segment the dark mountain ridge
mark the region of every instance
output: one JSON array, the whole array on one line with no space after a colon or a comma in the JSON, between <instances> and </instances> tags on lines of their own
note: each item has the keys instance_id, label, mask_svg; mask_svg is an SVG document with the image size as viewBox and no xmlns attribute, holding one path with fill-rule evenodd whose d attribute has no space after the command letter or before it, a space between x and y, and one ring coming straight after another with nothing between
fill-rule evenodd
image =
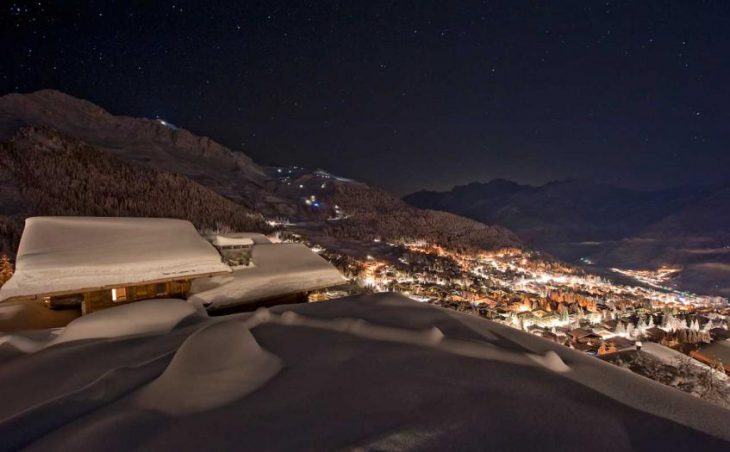
<instances>
[{"instance_id":1,"label":"dark mountain ridge","mask_svg":"<svg viewBox=\"0 0 730 452\"><path fill-rule=\"evenodd\" d=\"M503 180L496 180L488 183L473 183L457 187L447 192L420 191L404 197L405 201L417 207L445 210L489 223L502 224L537 244L555 241L614 240L639 232L644 228L722 187L685 187L654 191L640 191L582 180L571 180L552 182L539 187L523 185Z\"/></svg>"},{"instance_id":2,"label":"dark mountain ridge","mask_svg":"<svg viewBox=\"0 0 730 452\"><path fill-rule=\"evenodd\" d=\"M159 120L115 116L93 103L52 90L42 90L28 94L10 94L0 97L0 140L7 141L23 126L41 126L56 130L133 163L166 171L179 173L203 184L228 197L244 203L260 198L266 192L261 188L266 181L265 171L244 154L232 151L207 137L199 137L182 128L173 128Z\"/></svg>"},{"instance_id":3,"label":"dark mountain ridge","mask_svg":"<svg viewBox=\"0 0 730 452\"><path fill-rule=\"evenodd\" d=\"M456 215L415 208L384 191L353 181L335 177L323 171L312 171L296 167L274 168L258 165L243 153L231 150L209 138L198 136L160 120L116 116L89 102L52 90L44 90L28 94L10 94L0 97L0 198L7 247L12 248L22 228L22 219L29 215L101 215L170 216L190 219L199 227L221 224L238 229L260 230L266 227L265 218L285 218L296 225L291 229L317 239L369 241L376 237L386 240L424 239L450 247L496 248L521 245L517 236L501 226L490 226ZM314 206L312 196L318 197Z\"/></svg>"}]
</instances>

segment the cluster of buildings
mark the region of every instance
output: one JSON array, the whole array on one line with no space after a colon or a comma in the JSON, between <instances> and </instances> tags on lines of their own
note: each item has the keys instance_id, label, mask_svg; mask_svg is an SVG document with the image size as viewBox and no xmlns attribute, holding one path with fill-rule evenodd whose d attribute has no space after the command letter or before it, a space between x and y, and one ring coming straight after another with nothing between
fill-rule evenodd
<instances>
[{"instance_id":1,"label":"cluster of buildings","mask_svg":"<svg viewBox=\"0 0 730 452\"><path fill-rule=\"evenodd\" d=\"M517 249L506 249L489 252L456 252L423 242L391 243L393 249L401 250L396 259L377 259L371 256L361 259L329 258L361 285L375 291L398 291L416 300L475 314L540 336L588 353L601 355L641 347L642 342L655 342L707 362L721 361L730 364L730 357L713 351L725 351L730 327L730 308L727 299L680 292L658 284L675 270L661 269L654 276L647 271L640 274L645 280L633 285L622 284L543 257L536 252Z\"/></svg>"}]
</instances>

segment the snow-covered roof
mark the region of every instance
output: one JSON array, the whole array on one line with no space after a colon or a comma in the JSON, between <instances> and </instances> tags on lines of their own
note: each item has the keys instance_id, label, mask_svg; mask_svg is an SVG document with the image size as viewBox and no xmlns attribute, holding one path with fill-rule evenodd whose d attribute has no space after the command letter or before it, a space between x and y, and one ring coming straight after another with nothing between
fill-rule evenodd
<instances>
[{"instance_id":1,"label":"snow-covered roof","mask_svg":"<svg viewBox=\"0 0 730 452\"><path fill-rule=\"evenodd\" d=\"M217 239L222 243L228 240L237 240L242 239L250 240L254 244L268 244L273 243L264 234L252 232L229 232L225 233L209 233L204 236L213 244Z\"/></svg>"},{"instance_id":2,"label":"snow-covered roof","mask_svg":"<svg viewBox=\"0 0 730 452\"><path fill-rule=\"evenodd\" d=\"M219 247L240 246L251 246L255 243L251 238L247 237L233 237L221 235L217 235L213 238L212 242L215 246Z\"/></svg>"},{"instance_id":3,"label":"snow-covered roof","mask_svg":"<svg viewBox=\"0 0 730 452\"><path fill-rule=\"evenodd\" d=\"M27 219L17 255L15 275L0 289L0 301L13 297L63 293L105 287L229 272L230 268L222 262L221 256L213 246L200 236L192 224L186 220L153 218L57 217L33 217Z\"/></svg>"},{"instance_id":4,"label":"snow-covered roof","mask_svg":"<svg viewBox=\"0 0 730 452\"><path fill-rule=\"evenodd\" d=\"M193 282L191 301L205 305L213 309L271 298L289 294L319 289L343 284L347 281L336 268L304 245L287 243L278 244L258 244L252 247L253 267L235 271L231 274Z\"/></svg>"},{"instance_id":5,"label":"snow-covered roof","mask_svg":"<svg viewBox=\"0 0 730 452\"><path fill-rule=\"evenodd\" d=\"M730 339L725 340L719 340L707 345L702 345L699 350L702 354L712 358L720 360L723 363L730 363Z\"/></svg>"}]
</instances>

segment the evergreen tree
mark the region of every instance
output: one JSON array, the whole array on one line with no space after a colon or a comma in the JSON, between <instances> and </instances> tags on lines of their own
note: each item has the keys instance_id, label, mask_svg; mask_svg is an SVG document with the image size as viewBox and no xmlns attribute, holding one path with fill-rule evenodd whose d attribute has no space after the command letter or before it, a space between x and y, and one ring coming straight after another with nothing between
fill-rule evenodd
<instances>
[{"instance_id":1,"label":"evergreen tree","mask_svg":"<svg viewBox=\"0 0 730 452\"><path fill-rule=\"evenodd\" d=\"M7 255L3 254L0 258L0 286L7 282L13 274L13 267Z\"/></svg>"},{"instance_id":2,"label":"evergreen tree","mask_svg":"<svg viewBox=\"0 0 730 452\"><path fill-rule=\"evenodd\" d=\"M692 331L698 332L700 329L699 323L697 319L695 318L692 322L690 327Z\"/></svg>"},{"instance_id":3,"label":"evergreen tree","mask_svg":"<svg viewBox=\"0 0 730 452\"><path fill-rule=\"evenodd\" d=\"M680 343L680 344L689 342L688 341L688 336L687 331L689 330L684 329L680 329L678 332L678 340Z\"/></svg>"},{"instance_id":4,"label":"evergreen tree","mask_svg":"<svg viewBox=\"0 0 730 452\"><path fill-rule=\"evenodd\" d=\"M626 336L630 338L634 336L635 332L635 328L633 324L634 323L628 323L626 329Z\"/></svg>"}]
</instances>

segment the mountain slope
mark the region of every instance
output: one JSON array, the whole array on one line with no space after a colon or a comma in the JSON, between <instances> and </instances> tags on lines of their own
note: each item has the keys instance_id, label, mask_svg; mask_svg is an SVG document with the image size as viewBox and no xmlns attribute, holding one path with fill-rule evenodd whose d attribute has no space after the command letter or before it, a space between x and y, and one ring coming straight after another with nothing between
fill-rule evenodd
<instances>
[{"instance_id":1,"label":"mountain slope","mask_svg":"<svg viewBox=\"0 0 730 452\"><path fill-rule=\"evenodd\" d=\"M93 104L53 90L45 90L27 94L10 94L0 97L0 140L10 140L22 127L36 126L25 129L26 142L33 133L45 134L47 130L54 130L68 138L77 140L137 168L149 168L189 179L239 204L247 212L256 212L269 217L284 217L296 225L296 230L314 238L360 241L368 241L376 237L394 241L401 239L424 239L445 245L490 248L519 245L519 239L512 233L500 226L489 226L461 217L414 208L388 193L357 182L335 177L323 171L310 171L291 166L282 176L280 168L267 168L258 165L241 152L233 151L208 138L196 136L187 131L156 120L116 116ZM18 192L11 183L0 204L0 213L17 211L25 201L26 192ZM319 196L316 208L304 202L313 195ZM349 212L347 218L335 220L340 210L339 206ZM53 211L59 214L77 212L59 206ZM144 193L128 193L128 198L135 199ZM138 210L137 215L148 214L149 210ZM4 182L0 176L0 188Z\"/></svg>"},{"instance_id":2,"label":"mountain slope","mask_svg":"<svg viewBox=\"0 0 730 452\"><path fill-rule=\"evenodd\" d=\"M419 208L436 208L467 216L485 222L500 224L512 229L522 236L539 244L558 241L613 240L635 234L707 193L705 188L688 188L650 192L627 189L580 180L573 180L550 183L540 187L532 187L501 180L497 180L485 184L475 183L464 186L458 186L447 192L418 192L404 197L406 201Z\"/></svg>"},{"instance_id":3,"label":"mountain slope","mask_svg":"<svg viewBox=\"0 0 730 452\"><path fill-rule=\"evenodd\" d=\"M337 186L331 198L331 202L335 203L352 216L337 222L330 222L327 227L329 233L336 236L353 237L370 241L377 238L392 240L400 238L416 240L422 239L454 249L461 248L479 248L486 249L498 247L510 247L521 246L519 239L514 233L502 227L489 225L444 212L418 209L411 207L401 200L382 190L350 184Z\"/></svg>"},{"instance_id":4,"label":"mountain slope","mask_svg":"<svg viewBox=\"0 0 730 452\"><path fill-rule=\"evenodd\" d=\"M0 178L3 187L0 193L1 223L8 233L3 235L2 252L12 254L16 246L24 217L34 215L131 216L166 217L188 219L201 229L218 227L260 231L269 230L262 216L180 175L127 163L84 142L42 127L27 127L20 130L11 141L0 144Z\"/></svg>"},{"instance_id":5,"label":"mountain slope","mask_svg":"<svg viewBox=\"0 0 730 452\"><path fill-rule=\"evenodd\" d=\"M68 136L76 138L129 162L169 172L179 173L223 195L249 207L255 207L259 210L276 205L281 200L269 199L270 195L264 187L268 179L263 169L243 153L233 151L206 137L199 137L184 129L171 126L158 120L113 115L92 103L52 90L43 90L27 94L10 94L0 97L0 140L8 140L22 126L32 125L52 128Z\"/></svg>"}]
</instances>

